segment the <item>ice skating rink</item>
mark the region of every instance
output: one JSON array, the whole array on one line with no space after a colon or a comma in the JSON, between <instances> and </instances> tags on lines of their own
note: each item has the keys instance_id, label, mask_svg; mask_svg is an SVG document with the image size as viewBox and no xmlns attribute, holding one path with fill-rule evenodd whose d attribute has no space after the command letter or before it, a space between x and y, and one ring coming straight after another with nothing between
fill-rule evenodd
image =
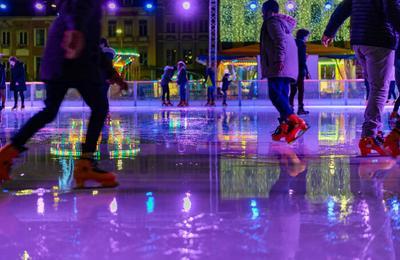
<instances>
[{"instance_id":1,"label":"ice skating rink","mask_svg":"<svg viewBox=\"0 0 400 260\"><path fill-rule=\"evenodd\" d=\"M80 154L80 142L84 137L85 125L89 117L88 111L64 109L56 120L33 138L29 145L29 152L19 158L13 170L13 182L3 184L0 200L0 259L114 259L400 259L400 162L390 157L358 157L358 145L363 117L363 109L359 107L330 107L312 108L309 116L304 117L312 127L296 144L273 143L270 136L277 126L277 113L271 108L228 108L215 108L164 109L158 108L115 109L102 135L97 156L101 160L100 167L117 172L121 186L115 189L73 190L72 172L74 159ZM2 145L32 115L33 111L15 112L5 111L2 116L0 126L0 138ZM385 132L389 132L388 109L384 116Z\"/></svg>"}]
</instances>

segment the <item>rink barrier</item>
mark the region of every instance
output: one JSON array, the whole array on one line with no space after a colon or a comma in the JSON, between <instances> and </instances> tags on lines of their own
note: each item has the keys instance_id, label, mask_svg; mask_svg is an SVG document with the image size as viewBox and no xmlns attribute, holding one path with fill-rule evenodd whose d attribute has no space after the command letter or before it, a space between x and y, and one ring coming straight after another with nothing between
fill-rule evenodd
<instances>
[{"instance_id":1,"label":"rink barrier","mask_svg":"<svg viewBox=\"0 0 400 260\"><path fill-rule=\"evenodd\" d=\"M364 80L305 80L305 106L316 105L341 105L345 106L352 105L364 105L366 93ZM160 102L162 93L159 81L130 81L128 84L130 90L126 96L121 96L118 91L118 87L111 87L108 94L111 106L126 106L130 107L154 105ZM233 81L228 92L228 104L235 106L271 106L268 94L268 82L265 80L246 80L244 81ZM33 107L41 107L46 96L45 84L41 82L27 82L26 101L26 105L30 104ZM207 100L207 90L203 81L189 81L187 89L187 95L189 103L197 105L202 105ZM85 105L78 92L74 89L70 89L67 94L63 105L73 107ZM171 101L172 99L176 104L179 100L179 90L176 83L170 83ZM8 102L13 101L13 95L7 86L6 91L6 97ZM216 94L217 98L217 104L222 102L221 97ZM221 82L218 82L217 87L220 87Z\"/></svg>"}]
</instances>

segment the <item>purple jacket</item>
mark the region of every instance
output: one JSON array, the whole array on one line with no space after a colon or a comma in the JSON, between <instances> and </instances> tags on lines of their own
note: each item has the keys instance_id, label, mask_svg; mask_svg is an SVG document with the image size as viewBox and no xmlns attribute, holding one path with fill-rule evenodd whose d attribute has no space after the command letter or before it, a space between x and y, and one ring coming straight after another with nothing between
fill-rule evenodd
<instances>
[{"instance_id":1,"label":"purple jacket","mask_svg":"<svg viewBox=\"0 0 400 260\"><path fill-rule=\"evenodd\" d=\"M260 39L260 48L261 62L262 78L289 78L293 80L297 80L298 74L298 56L296 43L292 33L296 25L296 21L292 17L281 14L277 14L265 20L262 27ZM279 72L277 66L278 62L284 64L283 70Z\"/></svg>"}]
</instances>

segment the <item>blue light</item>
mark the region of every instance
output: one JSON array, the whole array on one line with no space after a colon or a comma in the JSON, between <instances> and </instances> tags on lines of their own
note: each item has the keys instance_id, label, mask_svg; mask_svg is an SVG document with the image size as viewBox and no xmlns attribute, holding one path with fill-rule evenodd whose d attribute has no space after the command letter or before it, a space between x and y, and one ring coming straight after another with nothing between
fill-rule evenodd
<instances>
[{"instance_id":1,"label":"blue light","mask_svg":"<svg viewBox=\"0 0 400 260\"><path fill-rule=\"evenodd\" d=\"M155 7L154 6L152 3L147 3L145 6L146 9L151 10Z\"/></svg>"},{"instance_id":2,"label":"blue light","mask_svg":"<svg viewBox=\"0 0 400 260\"><path fill-rule=\"evenodd\" d=\"M325 10L327 10L327 11L332 9L333 5L331 1L327 1L324 6Z\"/></svg>"},{"instance_id":3,"label":"blue light","mask_svg":"<svg viewBox=\"0 0 400 260\"><path fill-rule=\"evenodd\" d=\"M154 212L155 206L155 200L152 192L147 192L146 194L147 198L146 205L147 213L150 214Z\"/></svg>"},{"instance_id":4,"label":"blue light","mask_svg":"<svg viewBox=\"0 0 400 260\"><path fill-rule=\"evenodd\" d=\"M255 11L258 7L257 3L253 2L252 3L251 2L249 6L252 11Z\"/></svg>"},{"instance_id":5,"label":"blue light","mask_svg":"<svg viewBox=\"0 0 400 260\"><path fill-rule=\"evenodd\" d=\"M0 9L4 10L7 9L7 5L3 3L0 4Z\"/></svg>"}]
</instances>

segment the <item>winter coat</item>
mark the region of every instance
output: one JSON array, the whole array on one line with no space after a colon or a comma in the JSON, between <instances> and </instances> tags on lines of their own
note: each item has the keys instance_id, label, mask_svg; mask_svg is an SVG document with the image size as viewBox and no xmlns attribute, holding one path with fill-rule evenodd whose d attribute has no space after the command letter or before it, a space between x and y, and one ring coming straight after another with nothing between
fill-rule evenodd
<instances>
[{"instance_id":1,"label":"winter coat","mask_svg":"<svg viewBox=\"0 0 400 260\"><path fill-rule=\"evenodd\" d=\"M184 85L186 85L188 81L187 76L186 68L182 68L178 73L177 84L181 86Z\"/></svg>"},{"instance_id":2,"label":"winter coat","mask_svg":"<svg viewBox=\"0 0 400 260\"><path fill-rule=\"evenodd\" d=\"M228 79L230 78L228 77L223 77L222 82L222 91L227 91L232 81Z\"/></svg>"},{"instance_id":3,"label":"winter coat","mask_svg":"<svg viewBox=\"0 0 400 260\"><path fill-rule=\"evenodd\" d=\"M327 37L334 37L340 27L347 18L351 17L351 24L350 28L351 36L351 45L361 45L379 47L391 49L395 49L397 45L397 37L393 26L389 21L389 14L385 11L384 2L399 2L396 0L343 0L337 7L332 15L324 33Z\"/></svg>"},{"instance_id":4,"label":"winter coat","mask_svg":"<svg viewBox=\"0 0 400 260\"><path fill-rule=\"evenodd\" d=\"M11 75L10 90L13 91L25 91L27 90L26 83L26 74L24 66L24 64L18 61L17 61L14 67L11 68ZM18 86L17 84L18 82Z\"/></svg>"},{"instance_id":5,"label":"winter coat","mask_svg":"<svg viewBox=\"0 0 400 260\"><path fill-rule=\"evenodd\" d=\"M161 82L161 86L168 86L168 85L172 80L172 78L174 74L175 69L172 67L170 67L165 70L163 75L162 76Z\"/></svg>"},{"instance_id":6,"label":"winter coat","mask_svg":"<svg viewBox=\"0 0 400 260\"><path fill-rule=\"evenodd\" d=\"M307 65L307 58L306 47L306 43L302 40L296 39L296 43L298 50L299 68L299 78L303 78L309 73Z\"/></svg>"},{"instance_id":7,"label":"winter coat","mask_svg":"<svg viewBox=\"0 0 400 260\"><path fill-rule=\"evenodd\" d=\"M292 17L281 14L277 14L265 19L262 27L260 41L260 50L261 60L262 78L288 78L293 80L297 80L298 74L298 59L296 42L292 35L292 33L296 25L296 21ZM277 64L282 63L284 64L283 70L279 72Z\"/></svg>"},{"instance_id":8,"label":"winter coat","mask_svg":"<svg viewBox=\"0 0 400 260\"><path fill-rule=\"evenodd\" d=\"M6 87L6 70L4 65L0 63L0 89L5 89Z\"/></svg>"},{"instance_id":9,"label":"winter coat","mask_svg":"<svg viewBox=\"0 0 400 260\"><path fill-rule=\"evenodd\" d=\"M100 70L100 50L99 46L101 30L101 1L97 0L58 0L57 3L59 14L53 23L49 31L47 44L44 53L41 68L41 77L44 82L86 82L101 83ZM85 37L85 44L82 53L78 59L69 60L64 58L64 51L62 44L64 33L68 30L77 30L83 33Z\"/></svg>"}]
</instances>

